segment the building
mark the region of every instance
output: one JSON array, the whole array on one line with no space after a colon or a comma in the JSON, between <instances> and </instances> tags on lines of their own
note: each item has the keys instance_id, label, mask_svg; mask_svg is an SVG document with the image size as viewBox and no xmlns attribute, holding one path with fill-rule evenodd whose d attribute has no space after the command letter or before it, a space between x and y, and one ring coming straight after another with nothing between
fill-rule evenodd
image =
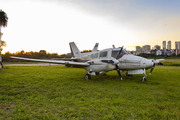
<instances>
[{"instance_id":1,"label":"building","mask_svg":"<svg viewBox=\"0 0 180 120\"><path fill-rule=\"evenodd\" d=\"M176 51L178 49L180 49L180 41L176 41L175 43L175 47Z\"/></svg>"},{"instance_id":2,"label":"building","mask_svg":"<svg viewBox=\"0 0 180 120\"><path fill-rule=\"evenodd\" d=\"M171 41L168 41L167 49L170 50L171 50Z\"/></svg>"},{"instance_id":3,"label":"building","mask_svg":"<svg viewBox=\"0 0 180 120\"><path fill-rule=\"evenodd\" d=\"M180 53L180 49L177 50L177 55L179 55Z\"/></svg>"},{"instance_id":4,"label":"building","mask_svg":"<svg viewBox=\"0 0 180 120\"><path fill-rule=\"evenodd\" d=\"M166 52L166 41L163 41L162 46L164 47L162 48L164 52L165 50Z\"/></svg>"},{"instance_id":5,"label":"building","mask_svg":"<svg viewBox=\"0 0 180 120\"><path fill-rule=\"evenodd\" d=\"M179 49L180 51L180 41L176 41L175 44L175 53L176 55L180 54L179 51L180 53Z\"/></svg>"},{"instance_id":6,"label":"building","mask_svg":"<svg viewBox=\"0 0 180 120\"><path fill-rule=\"evenodd\" d=\"M156 53L157 57L159 55L162 55L162 51L161 50L157 50Z\"/></svg>"},{"instance_id":7,"label":"building","mask_svg":"<svg viewBox=\"0 0 180 120\"><path fill-rule=\"evenodd\" d=\"M155 50L151 50L151 54L158 56L158 55L162 55L162 50L158 50L154 49Z\"/></svg>"},{"instance_id":8,"label":"building","mask_svg":"<svg viewBox=\"0 0 180 120\"><path fill-rule=\"evenodd\" d=\"M154 50L160 50L161 48L161 46L157 45L155 45L154 48Z\"/></svg>"},{"instance_id":9,"label":"building","mask_svg":"<svg viewBox=\"0 0 180 120\"><path fill-rule=\"evenodd\" d=\"M138 54L142 53L142 48L140 46L136 46L136 55L140 55Z\"/></svg>"},{"instance_id":10,"label":"building","mask_svg":"<svg viewBox=\"0 0 180 120\"><path fill-rule=\"evenodd\" d=\"M150 45L146 45L142 47L142 53L145 53L150 54L151 53L150 50L151 46Z\"/></svg>"},{"instance_id":11,"label":"building","mask_svg":"<svg viewBox=\"0 0 180 120\"><path fill-rule=\"evenodd\" d=\"M166 55L166 41L163 41L162 43L163 49L162 47L163 51L162 54L165 55Z\"/></svg>"}]
</instances>

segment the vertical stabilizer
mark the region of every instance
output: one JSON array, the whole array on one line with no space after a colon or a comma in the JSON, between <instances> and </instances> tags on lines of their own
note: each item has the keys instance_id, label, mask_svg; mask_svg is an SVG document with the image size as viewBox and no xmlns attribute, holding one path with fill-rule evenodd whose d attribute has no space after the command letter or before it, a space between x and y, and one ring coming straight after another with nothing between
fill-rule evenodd
<instances>
[{"instance_id":1,"label":"vertical stabilizer","mask_svg":"<svg viewBox=\"0 0 180 120\"><path fill-rule=\"evenodd\" d=\"M74 42L70 42L69 45L70 45L71 53L73 57L80 57L81 55L81 53Z\"/></svg>"},{"instance_id":2,"label":"vertical stabilizer","mask_svg":"<svg viewBox=\"0 0 180 120\"><path fill-rule=\"evenodd\" d=\"M92 52L96 52L98 48L99 43L96 43L92 51Z\"/></svg>"}]
</instances>

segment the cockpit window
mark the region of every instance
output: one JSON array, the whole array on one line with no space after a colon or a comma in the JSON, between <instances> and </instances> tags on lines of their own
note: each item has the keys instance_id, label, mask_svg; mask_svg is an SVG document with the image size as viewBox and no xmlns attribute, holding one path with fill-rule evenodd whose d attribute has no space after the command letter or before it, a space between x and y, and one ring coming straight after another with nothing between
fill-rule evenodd
<instances>
[{"instance_id":1,"label":"cockpit window","mask_svg":"<svg viewBox=\"0 0 180 120\"><path fill-rule=\"evenodd\" d=\"M124 49L123 49L121 53L118 58L117 57L120 51L121 50L112 50L112 52L111 56L113 57L118 59L122 57L123 55L128 54Z\"/></svg>"}]
</instances>

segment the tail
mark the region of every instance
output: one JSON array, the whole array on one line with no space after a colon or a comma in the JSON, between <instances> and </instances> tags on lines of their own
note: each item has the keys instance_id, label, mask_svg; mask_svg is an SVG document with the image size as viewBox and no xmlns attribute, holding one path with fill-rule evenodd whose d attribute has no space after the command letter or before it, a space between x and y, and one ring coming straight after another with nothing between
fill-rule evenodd
<instances>
[{"instance_id":1,"label":"tail","mask_svg":"<svg viewBox=\"0 0 180 120\"><path fill-rule=\"evenodd\" d=\"M96 52L98 48L99 43L96 43L92 51L92 52Z\"/></svg>"},{"instance_id":2,"label":"tail","mask_svg":"<svg viewBox=\"0 0 180 120\"><path fill-rule=\"evenodd\" d=\"M80 57L81 55L81 53L74 42L70 42L69 45L70 45L71 53L73 57Z\"/></svg>"}]
</instances>

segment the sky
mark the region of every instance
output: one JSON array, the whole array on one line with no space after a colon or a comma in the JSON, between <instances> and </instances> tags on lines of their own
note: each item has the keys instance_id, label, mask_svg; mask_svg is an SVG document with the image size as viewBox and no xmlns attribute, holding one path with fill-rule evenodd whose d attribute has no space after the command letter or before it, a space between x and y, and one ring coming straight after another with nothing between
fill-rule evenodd
<instances>
[{"instance_id":1,"label":"sky","mask_svg":"<svg viewBox=\"0 0 180 120\"><path fill-rule=\"evenodd\" d=\"M7 42L7 46L3 48L3 53L8 51L15 52L23 50L28 52L31 51L36 51L45 50L48 52L61 54L70 53L69 42L75 42L80 51L92 49L96 43L99 43L99 50L110 48L114 45L118 47L124 46L128 50L135 50L135 46L151 45L151 49L155 45L160 45L162 49L162 41L166 40L167 41L171 40L173 50L175 41L180 41L180 0L0 0L0 9L7 13L8 19L8 26L1 30L3 34L2 39Z\"/></svg>"}]
</instances>

